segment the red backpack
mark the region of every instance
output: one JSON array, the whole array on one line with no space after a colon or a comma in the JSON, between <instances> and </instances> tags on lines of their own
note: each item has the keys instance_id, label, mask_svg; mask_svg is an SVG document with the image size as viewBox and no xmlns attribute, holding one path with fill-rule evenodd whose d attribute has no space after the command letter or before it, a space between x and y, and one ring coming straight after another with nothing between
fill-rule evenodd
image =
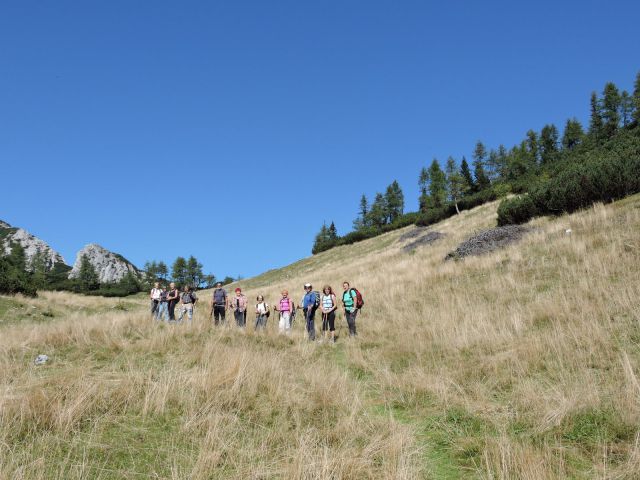
<instances>
[{"instance_id":1,"label":"red backpack","mask_svg":"<svg viewBox=\"0 0 640 480\"><path fill-rule=\"evenodd\" d=\"M351 287L350 292L354 292L356 297L355 300L355 305L358 310L362 308L364 304L364 301L362 295L359 290L356 289L356 288L352 288Z\"/></svg>"}]
</instances>

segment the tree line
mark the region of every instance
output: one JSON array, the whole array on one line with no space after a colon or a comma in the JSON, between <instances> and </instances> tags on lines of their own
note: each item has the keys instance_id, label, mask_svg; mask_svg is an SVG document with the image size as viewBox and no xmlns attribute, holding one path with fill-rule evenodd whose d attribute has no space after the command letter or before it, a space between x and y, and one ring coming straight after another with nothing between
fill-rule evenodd
<instances>
[{"instance_id":1,"label":"tree line","mask_svg":"<svg viewBox=\"0 0 640 480\"><path fill-rule=\"evenodd\" d=\"M404 213L404 196L396 180L388 186L385 194L377 193L370 205L365 195L361 197L357 216L353 223L353 230L344 236L339 236L332 221L331 227L323 226L315 239L312 250L314 254L336 246L355 242L415 223L424 227L468 209L513 193L526 194L548 179L555 176L576 158L597 152L602 156L607 156L601 150L602 146L624 132L636 132L640 119L640 72L636 77L633 94L620 89L612 82L606 83L601 93L593 92L590 98L590 118L587 130L576 117L567 119L562 130L552 123L546 124L538 131L530 128L521 141L510 148L502 144L495 148L489 148L479 139L471 155L471 165L463 155L459 162L452 156L448 157L442 169L440 161L434 158L429 165L422 167L418 175L419 199L417 212ZM621 190L610 187L610 197L634 190L632 184ZM525 200L533 214L545 212L545 208L535 209ZM627 173L632 174L632 167L626 164Z\"/></svg>"},{"instance_id":2,"label":"tree line","mask_svg":"<svg viewBox=\"0 0 640 480\"><path fill-rule=\"evenodd\" d=\"M211 288L219 281L225 285L234 281L234 278L227 276L222 279L218 280L213 273L203 274L203 266L192 254L188 259L178 256L173 263L170 272L167 266L163 261L149 261L144 264L144 271L145 285L150 286L157 282L164 283L173 282L180 287L188 285L195 289L207 288Z\"/></svg>"}]
</instances>

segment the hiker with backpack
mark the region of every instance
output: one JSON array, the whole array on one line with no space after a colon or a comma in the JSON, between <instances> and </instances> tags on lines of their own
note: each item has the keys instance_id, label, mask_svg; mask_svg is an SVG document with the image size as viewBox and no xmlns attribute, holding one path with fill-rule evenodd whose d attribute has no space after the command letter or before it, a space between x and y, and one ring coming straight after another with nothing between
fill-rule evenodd
<instances>
[{"instance_id":1,"label":"hiker with backpack","mask_svg":"<svg viewBox=\"0 0 640 480\"><path fill-rule=\"evenodd\" d=\"M324 340L328 330L331 342L335 343L335 318L337 307L336 297L332 290L331 286L325 285L323 288L323 293L320 304L322 316L322 335Z\"/></svg>"},{"instance_id":2,"label":"hiker with backpack","mask_svg":"<svg viewBox=\"0 0 640 480\"><path fill-rule=\"evenodd\" d=\"M186 312L189 321L191 324L193 317L194 307L197 301L197 296L190 290L192 290L190 286L185 286L182 294L180 298L181 304L182 305L180 314L178 319L178 323L181 323Z\"/></svg>"},{"instance_id":3,"label":"hiker with backpack","mask_svg":"<svg viewBox=\"0 0 640 480\"><path fill-rule=\"evenodd\" d=\"M356 325L356 317L359 309L363 306L364 302L360 293L357 289L351 288L349 283L345 281L343 284L344 293L343 291L342 301L349 330L349 336L353 337L357 336Z\"/></svg>"},{"instance_id":4,"label":"hiker with backpack","mask_svg":"<svg viewBox=\"0 0 640 480\"><path fill-rule=\"evenodd\" d=\"M179 301L180 293L176 286L172 281L169 285L170 289L167 296L168 310L168 317L169 321L175 321L175 309L176 305Z\"/></svg>"},{"instance_id":5,"label":"hiker with backpack","mask_svg":"<svg viewBox=\"0 0 640 480\"><path fill-rule=\"evenodd\" d=\"M291 317L295 312L295 308L293 301L289 297L288 290L284 289L281 293L281 298L277 305L274 306L274 310L279 313L279 333L289 334L291 329Z\"/></svg>"},{"instance_id":6,"label":"hiker with backpack","mask_svg":"<svg viewBox=\"0 0 640 480\"><path fill-rule=\"evenodd\" d=\"M241 288L235 288L235 295L230 301L230 306L233 312L237 327L245 328L246 324L246 310L248 302L247 298L242 292Z\"/></svg>"},{"instance_id":7,"label":"hiker with backpack","mask_svg":"<svg viewBox=\"0 0 640 480\"><path fill-rule=\"evenodd\" d=\"M220 324L225 324L225 316L227 304L227 292L222 286L222 282L217 282L215 290L214 289L211 304L211 309L210 316L212 316L214 321L214 325L217 326Z\"/></svg>"},{"instance_id":8,"label":"hiker with backpack","mask_svg":"<svg viewBox=\"0 0 640 480\"><path fill-rule=\"evenodd\" d=\"M257 302L256 307L256 315L255 332L261 329L265 329L267 324L267 320L270 314L269 305L265 301L263 295L258 295L256 299Z\"/></svg>"},{"instance_id":9,"label":"hiker with backpack","mask_svg":"<svg viewBox=\"0 0 640 480\"><path fill-rule=\"evenodd\" d=\"M312 285L309 283L305 283L304 288L306 293L303 298L302 307L305 315L306 327L310 341L315 341L315 327L314 320L315 314L320 302L319 293L313 291Z\"/></svg>"},{"instance_id":10,"label":"hiker with backpack","mask_svg":"<svg viewBox=\"0 0 640 480\"><path fill-rule=\"evenodd\" d=\"M162 285L161 290L156 318L156 319L160 321L168 321L168 294L166 286Z\"/></svg>"},{"instance_id":11,"label":"hiker with backpack","mask_svg":"<svg viewBox=\"0 0 640 480\"><path fill-rule=\"evenodd\" d=\"M149 297L150 299L151 314L153 318L157 319L158 308L160 297L161 291L159 283L155 281L153 289L152 287Z\"/></svg>"}]
</instances>

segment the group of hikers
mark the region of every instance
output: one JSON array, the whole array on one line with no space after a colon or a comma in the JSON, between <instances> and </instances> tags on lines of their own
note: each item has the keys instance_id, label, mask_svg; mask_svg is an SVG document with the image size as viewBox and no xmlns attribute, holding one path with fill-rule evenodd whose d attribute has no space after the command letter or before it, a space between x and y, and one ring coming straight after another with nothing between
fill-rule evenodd
<instances>
[{"instance_id":1,"label":"group of hikers","mask_svg":"<svg viewBox=\"0 0 640 480\"><path fill-rule=\"evenodd\" d=\"M335 327L336 313L339 307L336 295L331 286L325 285L321 293L313 290L311 283L305 283L304 288L305 293L297 307L290 297L287 289L281 290L281 299L271 308L279 316L278 327L281 334L290 334L298 310L303 311L308 337L313 342L316 338L315 319L316 313L320 311L322 322L322 337L327 337L331 342L335 342ZM192 321L195 306L198 301L196 294L188 285L180 292L174 283L169 283L169 289L156 282L150 293L152 317L159 321L181 323L185 315ZM250 302L240 287L236 288L232 297L228 295L221 282L217 282L210 303L209 315L215 326L226 325L226 312L232 310L236 326L245 329L247 321L247 314L250 308ZM344 281L341 301L348 327L350 337L357 336L356 317L364 303L360 292ZM271 310L263 295L258 295L255 304L255 331L266 329ZM175 316L176 305L180 305L178 319Z\"/></svg>"}]
</instances>

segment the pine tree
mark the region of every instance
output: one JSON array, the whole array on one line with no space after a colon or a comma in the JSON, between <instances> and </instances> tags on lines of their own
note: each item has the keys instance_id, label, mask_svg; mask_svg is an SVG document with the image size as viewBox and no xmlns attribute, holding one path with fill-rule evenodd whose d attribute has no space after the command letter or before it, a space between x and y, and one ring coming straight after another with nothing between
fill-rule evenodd
<instances>
[{"instance_id":1,"label":"pine tree","mask_svg":"<svg viewBox=\"0 0 640 480\"><path fill-rule=\"evenodd\" d=\"M367 224L369 208L367 198L363 193L360 200L358 217L353 221L353 230L357 231L368 226Z\"/></svg>"},{"instance_id":2,"label":"pine tree","mask_svg":"<svg viewBox=\"0 0 640 480\"><path fill-rule=\"evenodd\" d=\"M474 167L475 185L476 191L482 191L490 186L490 181L486 173L484 168L486 157L486 149L484 145L481 141L478 141L475 148L473 156L474 160L473 163Z\"/></svg>"},{"instance_id":3,"label":"pine tree","mask_svg":"<svg viewBox=\"0 0 640 480\"><path fill-rule=\"evenodd\" d=\"M602 108L602 117L604 121L604 134L607 138L611 138L615 133L619 126L620 120L619 114L620 106L620 94L618 89L614 83L608 82L605 86L603 93Z\"/></svg>"},{"instance_id":4,"label":"pine tree","mask_svg":"<svg viewBox=\"0 0 640 480\"><path fill-rule=\"evenodd\" d=\"M443 206L446 201L446 176L444 172L441 168L436 158L434 158L429 168L429 172L430 184L429 189L430 197L433 207L438 208Z\"/></svg>"},{"instance_id":5,"label":"pine tree","mask_svg":"<svg viewBox=\"0 0 640 480\"><path fill-rule=\"evenodd\" d=\"M99 287L99 281L98 276L92 264L91 264L87 255L83 254L80 261L80 266L77 279L78 284L81 292L87 292L95 290Z\"/></svg>"},{"instance_id":6,"label":"pine tree","mask_svg":"<svg viewBox=\"0 0 640 480\"><path fill-rule=\"evenodd\" d=\"M477 189L471 173L470 168L467 161L463 155L460 168L460 173L462 177L465 184L464 192L473 192Z\"/></svg>"},{"instance_id":7,"label":"pine tree","mask_svg":"<svg viewBox=\"0 0 640 480\"><path fill-rule=\"evenodd\" d=\"M379 228L385 225L387 220L387 212L386 203L384 197L381 193L376 193L376 195L373 203L368 214L368 220L371 226Z\"/></svg>"},{"instance_id":8,"label":"pine tree","mask_svg":"<svg viewBox=\"0 0 640 480\"><path fill-rule=\"evenodd\" d=\"M45 253L38 249L32 257L30 262L29 269L31 272L31 277L32 283L36 289L40 289L44 288L46 284L47 264L47 259Z\"/></svg>"},{"instance_id":9,"label":"pine tree","mask_svg":"<svg viewBox=\"0 0 640 480\"><path fill-rule=\"evenodd\" d=\"M159 261L157 265L157 275L162 281L166 281L168 274L168 268L166 264L162 261Z\"/></svg>"},{"instance_id":10,"label":"pine tree","mask_svg":"<svg viewBox=\"0 0 640 480\"><path fill-rule=\"evenodd\" d=\"M420 191L419 204L419 210L422 212L426 211L428 203L428 194L429 178L429 174L427 168L423 167L420 172L419 179L418 183Z\"/></svg>"},{"instance_id":11,"label":"pine tree","mask_svg":"<svg viewBox=\"0 0 640 480\"><path fill-rule=\"evenodd\" d=\"M337 231L337 229L334 222L332 221L329 227L328 232L328 239L334 244L338 241L339 237Z\"/></svg>"},{"instance_id":12,"label":"pine tree","mask_svg":"<svg viewBox=\"0 0 640 480\"><path fill-rule=\"evenodd\" d=\"M202 280L203 273L202 271L203 265L197 261L197 260L192 254L187 261L186 266L186 277L189 284L195 289L199 288Z\"/></svg>"},{"instance_id":13,"label":"pine tree","mask_svg":"<svg viewBox=\"0 0 640 480\"><path fill-rule=\"evenodd\" d=\"M187 262L182 256L177 257L172 266L172 280L181 288L186 285L188 280L187 273Z\"/></svg>"},{"instance_id":14,"label":"pine tree","mask_svg":"<svg viewBox=\"0 0 640 480\"><path fill-rule=\"evenodd\" d=\"M540 157L543 165L547 165L554 161L558 151L558 130L554 124L550 124L544 126L541 132L539 145L540 149Z\"/></svg>"},{"instance_id":15,"label":"pine tree","mask_svg":"<svg viewBox=\"0 0 640 480\"><path fill-rule=\"evenodd\" d=\"M565 127L563 136L562 141L562 145L564 149L568 150L572 150L582 142L584 137L584 131L582 126L580 122L575 118L571 119L568 119Z\"/></svg>"},{"instance_id":16,"label":"pine tree","mask_svg":"<svg viewBox=\"0 0 640 480\"><path fill-rule=\"evenodd\" d=\"M403 214L404 208L404 195L397 181L394 180L387 188L385 195L385 204L387 211L387 219L389 223L392 223Z\"/></svg>"},{"instance_id":17,"label":"pine tree","mask_svg":"<svg viewBox=\"0 0 640 480\"><path fill-rule=\"evenodd\" d=\"M486 171L487 175L492 182L496 180L499 176L499 161L498 152L492 148L489 152L486 162Z\"/></svg>"},{"instance_id":18,"label":"pine tree","mask_svg":"<svg viewBox=\"0 0 640 480\"><path fill-rule=\"evenodd\" d=\"M16 243L11 243L11 252L5 256L0 256L0 293L12 294L19 293L29 296L35 296L37 295L35 286L31 283L29 275L25 269L26 263L24 250L22 246Z\"/></svg>"},{"instance_id":19,"label":"pine tree","mask_svg":"<svg viewBox=\"0 0 640 480\"><path fill-rule=\"evenodd\" d=\"M461 214L458 206L458 201L464 192L465 182L457 168L454 160L451 156L447 159L446 168L446 175L449 198L454 203L457 213Z\"/></svg>"},{"instance_id":20,"label":"pine tree","mask_svg":"<svg viewBox=\"0 0 640 480\"><path fill-rule=\"evenodd\" d=\"M527 138L526 140L527 150L531 158L534 165L537 165L539 162L539 144L537 135L535 131L530 129L526 134Z\"/></svg>"},{"instance_id":21,"label":"pine tree","mask_svg":"<svg viewBox=\"0 0 640 480\"><path fill-rule=\"evenodd\" d=\"M638 125L640 125L640 71L636 77L634 88L633 98L634 110L632 115L634 122Z\"/></svg>"},{"instance_id":22,"label":"pine tree","mask_svg":"<svg viewBox=\"0 0 640 480\"><path fill-rule=\"evenodd\" d=\"M324 222L320 230L316 235L312 249L312 254L316 254L326 250L329 248L329 230Z\"/></svg>"},{"instance_id":23,"label":"pine tree","mask_svg":"<svg viewBox=\"0 0 640 480\"><path fill-rule=\"evenodd\" d=\"M498 176L501 178L505 178L507 173L508 158L508 154L507 150L505 146L501 144L498 148L498 164L497 169L498 167Z\"/></svg>"},{"instance_id":24,"label":"pine tree","mask_svg":"<svg viewBox=\"0 0 640 480\"><path fill-rule=\"evenodd\" d=\"M603 133L603 120L601 112L601 107L596 92L592 92L590 102L590 118L589 135L596 140L598 140L602 137Z\"/></svg>"},{"instance_id":25,"label":"pine tree","mask_svg":"<svg viewBox=\"0 0 640 480\"><path fill-rule=\"evenodd\" d=\"M633 99L631 95L624 89L620 96L620 111L619 115L622 123L622 126L625 127L631 122L633 113Z\"/></svg>"}]
</instances>

